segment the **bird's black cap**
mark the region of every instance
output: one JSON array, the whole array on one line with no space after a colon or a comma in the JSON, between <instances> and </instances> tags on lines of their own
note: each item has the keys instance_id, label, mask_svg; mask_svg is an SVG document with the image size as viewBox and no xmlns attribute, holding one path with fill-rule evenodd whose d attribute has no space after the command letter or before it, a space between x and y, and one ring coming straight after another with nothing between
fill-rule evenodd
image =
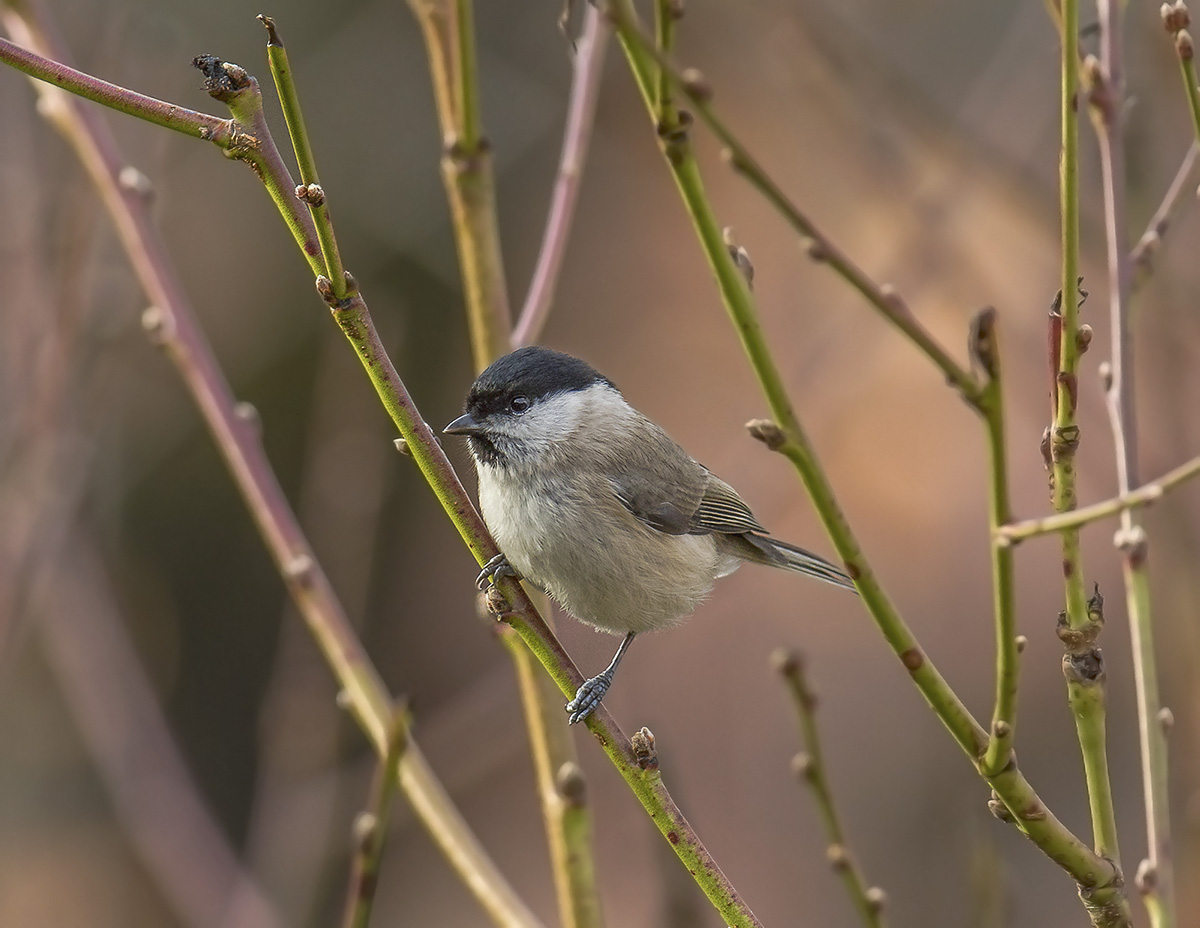
<instances>
[{"instance_id":1,"label":"bird's black cap","mask_svg":"<svg viewBox=\"0 0 1200 928\"><path fill-rule=\"evenodd\" d=\"M513 397L522 395L533 401L555 394L585 389L598 383L613 386L612 382L585 362L570 355L538 346L519 348L497 360L479 375L471 389L466 402L466 411L478 415L508 407Z\"/></svg>"}]
</instances>

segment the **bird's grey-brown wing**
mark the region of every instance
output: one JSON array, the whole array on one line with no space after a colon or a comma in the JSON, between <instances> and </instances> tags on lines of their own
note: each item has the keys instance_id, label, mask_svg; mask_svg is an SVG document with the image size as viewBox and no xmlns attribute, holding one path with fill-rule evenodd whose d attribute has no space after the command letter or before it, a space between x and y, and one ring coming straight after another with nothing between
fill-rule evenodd
<instances>
[{"instance_id":1,"label":"bird's grey-brown wing","mask_svg":"<svg viewBox=\"0 0 1200 928\"><path fill-rule=\"evenodd\" d=\"M648 420L643 420L634 451L621 460L613 462L611 479L616 496L635 517L655 530L674 535L695 534L765 532L749 508L732 488L690 457L665 432Z\"/></svg>"}]
</instances>

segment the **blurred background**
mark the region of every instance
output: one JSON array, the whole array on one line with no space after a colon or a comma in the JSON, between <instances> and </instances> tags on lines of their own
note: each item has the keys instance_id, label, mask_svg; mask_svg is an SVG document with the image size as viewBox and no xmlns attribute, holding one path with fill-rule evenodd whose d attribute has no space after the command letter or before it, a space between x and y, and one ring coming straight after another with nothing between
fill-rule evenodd
<instances>
[{"instance_id":1,"label":"blurred background","mask_svg":"<svg viewBox=\"0 0 1200 928\"><path fill-rule=\"evenodd\" d=\"M119 926L213 924L338 924L354 819L375 763L362 735L335 706L336 685L297 617L188 395L138 323L146 300L75 157L37 114L28 81L0 68L0 698L0 925ZM896 285L925 324L961 358L970 316L987 303L1000 311L1015 513L1029 517L1049 510L1038 441L1049 418L1045 315L1059 278L1057 37L1041 3L691 0L679 32L680 60L703 69L729 122L801 206L876 279ZM392 692L409 696L420 742L457 804L515 885L549 924L558 918L511 662L473 600L474 564L410 461L392 450L392 428L253 173L186 137L108 113L126 158L154 182L156 215L195 307L238 396L258 408L267 449L322 561ZM725 581L686 627L638 641L606 702L626 731L653 729L668 785L726 872L765 924L853 925L856 917L829 867L813 798L788 770L799 745L791 706L767 659L779 644L803 649L817 690L831 780L867 879L887 889L892 925L1084 925L1071 880L986 809L988 791L925 705L855 597L784 574L747 567ZM752 255L763 324L810 433L873 564L933 659L980 719L991 715L993 651L982 428L930 365L828 271L807 261L785 224L724 166L705 131L695 133L714 203ZM832 551L790 466L749 439L742 424L766 410L725 315L618 48L611 49L575 228L545 344L584 356L744 497L779 538ZM359 280L397 367L433 426L454 418L472 377L424 46L404 2L290 3L273 13L289 50L346 262ZM556 2L477 5L484 116L495 153L501 228L512 299L519 306L536 256L559 151L571 67ZM81 68L148 94L216 113L189 60L213 52L266 79L263 31L244 2L46 2ZM1176 716L1171 762L1182 923L1200 919L1195 873L1200 825L1197 686L1200 486L1193 482L1147 512L1163 697ZM1200 451L1198 210L1187 195L1135 309L1142 474L1149 480ZM1018 743L1022 768L1060 818L1088 838L1087 798L1053 630L1063 597L1057 543L1041 538L1018 548L1019 618L1024 650ZM576 734L593 808L603 906L611 926L715 926L721 923L595 744ZM1136 3L1128 11L1130 242L1138 240L1192 140L1175 57L1153 4ZM1133 690L1118 557L1109 521L1085 532L1085 572L1106 596L1111 759L1126 873L1145 855ZM1114 494L1114 457L1096 366L1109 355L1101 208L1094 136L1082 125L1085 317L1097 334L1081 375L1080 499L1088 503ZM376 924L478 925L486 920L399 797L382 870ZM602 669L617 641L563 619L559 634L586 673ZM236 859L258 886L224 903ZM267 106L280 140L287 138L272 91Z\"/></svg>"}]
</instances>

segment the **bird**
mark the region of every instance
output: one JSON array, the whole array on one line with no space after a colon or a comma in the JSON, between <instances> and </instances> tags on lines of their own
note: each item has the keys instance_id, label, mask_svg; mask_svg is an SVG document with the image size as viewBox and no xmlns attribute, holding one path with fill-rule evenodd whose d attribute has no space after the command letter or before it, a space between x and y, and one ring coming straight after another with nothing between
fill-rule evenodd
<instances>
[{"instance_id":1,"label":"bird","mask_svg":"<svg viewBox=\"0 0 1200 928\"><path fill-rule=\"evenodd\" d=\"M480 511L501 553L486 564L478 579L481 590L504 574L522 579L544 591L575 619L624 639L606 670L586 680L566 706L569 724L578 724L595 710L612 684L616 669L637 635L676 626L690 616L709 594L716 580L747 562L790 570L857 593L854 583L843 570L815 553L771 537L736 491L685 452L661 427L632 407L611 380L579 358L541 346L526 346L497 359L476 378L467 395L463 414L444 427L445 434L465 436L477 473Z\"/></svg>"}]
</instances>

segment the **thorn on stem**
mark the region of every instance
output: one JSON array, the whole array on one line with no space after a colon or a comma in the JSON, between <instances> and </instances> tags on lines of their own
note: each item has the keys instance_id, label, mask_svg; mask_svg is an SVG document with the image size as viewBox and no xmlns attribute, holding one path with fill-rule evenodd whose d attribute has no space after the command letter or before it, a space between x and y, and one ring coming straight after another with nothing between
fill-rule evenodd
<instances>
[{"instance_id":1,"label":"thorn on stem","mask_svg":"<svg viewBox=\"0 0 1200 928\"><path fill-rule=\"evenodd\" d=\"M396 450L400 453L406 456L411 456L411 451L407 441L404 437L396 438L393 443Z\"/></svg>"},{"instance_id":2,"label":"thorn on stem","mask_svg":"<svg viewBox=\"0 0 1200 928\"><path fill-rule=\"evenodd\" d=\"M746 249L737 243L732 227L727 226L723 230L723 238L727 249L735 264L745 280L749 288L753 290L753 284L755 271Z\"/></svg>"},{"instance_id":3,"label":"thorn on stem","mask_svg":"<svg viewBox=\"0 0 1200 928\"><path fill-rule=\"evenodd\" d=\"M1008 807L1003 803L994 791L992 797L987 803L989 811L1000 821L1005 823L1012 824L1015 819Z\"/></svg>"}]
</instances>

